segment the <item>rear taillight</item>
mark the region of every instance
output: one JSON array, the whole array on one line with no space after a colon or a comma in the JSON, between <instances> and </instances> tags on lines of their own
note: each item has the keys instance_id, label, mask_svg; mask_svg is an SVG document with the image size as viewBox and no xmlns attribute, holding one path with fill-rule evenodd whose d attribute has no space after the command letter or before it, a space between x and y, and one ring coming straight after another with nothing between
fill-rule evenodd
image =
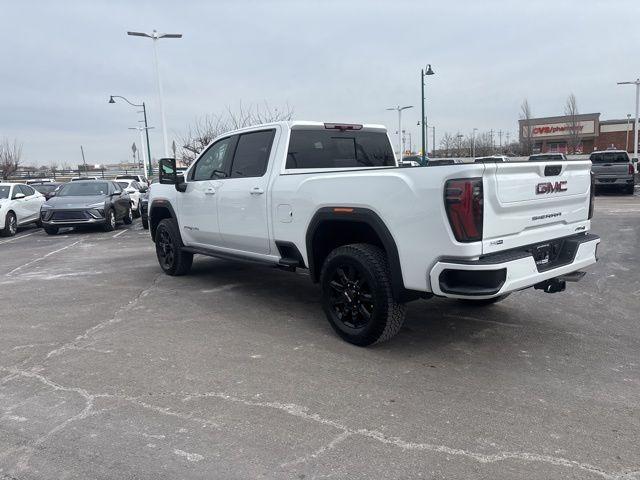
<instances>
[{"instance_id":1,"label":"rear taillight","mask_svg":"<svg viewBox=\"0 0 640 480\"><path fill-rule=\"evenodd\" d=\"M456 240L460 242L472 242L482 240L483 220L483 189L482 178L468 178L466 179L454 179L446 182L445 187L444 199L448 218Z\"/></svg>"},{"instance_id":2,"label":"rear taillight","mask_svg":"<svg viewBox=\"0 0 640 480\"><path fill-rule=\"evenodd\" d=\"M591 173L591 177L590 198L588 214L588 219L591 219L593 217L595 200L595 176L592 171Z\"/></svg>"},{"instance_id":3,"label":"rear taillight","mask_svg":"<svg viewBox=\"0 0 640 480\"><path fill-rule=\"evenodd\" d=\"M628 172L630 175L634 175L635 173L634 169L634 165L632 163L628 165Z\"/></svg>"}]
</instances>

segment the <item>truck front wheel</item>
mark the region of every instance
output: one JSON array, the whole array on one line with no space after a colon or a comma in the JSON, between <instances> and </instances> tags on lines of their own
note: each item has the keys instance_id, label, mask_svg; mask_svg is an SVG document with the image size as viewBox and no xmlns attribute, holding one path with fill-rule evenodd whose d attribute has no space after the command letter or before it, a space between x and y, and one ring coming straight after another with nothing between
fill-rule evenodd
<instances>
[{"instance_id":1,"label":"truck front wheel","mask_svg":"<svg viewBox=\"0 0 640 480\"><path fill-rule=\"evenodd\" d=\"M325 313L333 329L347 342L360 346L366 346L392 338L401 329L405 316L405 305L394 300L392 290L389 265L384 251L375 246L367 244L351 244L336 248L328 256L323 264L320 280L322 288L322 302Z\"/></svg>"},{"instance_id":2,"label":"truck front wheel","mask_svg":"<svg viewBox=\"0 0 640 480\"><path fill-rule=\"evenodd\" d=\"M188 273L192 265L193 259L193 254L182 250L183 245L174 219L163 219L159 224L156 231L155 240L156 251L159 264L164 272L169 275L174 276L184 275Z\"/></svg>"}]
</instances>

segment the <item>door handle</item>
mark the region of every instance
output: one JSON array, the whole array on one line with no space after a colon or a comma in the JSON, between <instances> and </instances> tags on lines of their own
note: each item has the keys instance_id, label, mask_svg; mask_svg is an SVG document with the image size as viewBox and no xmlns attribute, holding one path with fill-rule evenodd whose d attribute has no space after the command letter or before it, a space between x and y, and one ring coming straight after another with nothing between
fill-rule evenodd
<instances>
[{"instance_id":1,"label":"door handle","mask_svg":"<svg viewBox=\"0 0 640 480\"><path fill-rule=\"evenodd\" d=\"M205 189L204 193L207 195L214 195L216 194L216 190L215 189L210 187L210 188Z\"/></svg>"},{"instance_id":2,"label":"door handle","mask_svg":"<svg viewBox=\"0 0 640 480\"><path fill-rule=\"evenodd\" d=\"M264 193L264 189L261 188L256 186L251 189L250 192L251 195L260 195Z\"/></svg>"}]
</instances>

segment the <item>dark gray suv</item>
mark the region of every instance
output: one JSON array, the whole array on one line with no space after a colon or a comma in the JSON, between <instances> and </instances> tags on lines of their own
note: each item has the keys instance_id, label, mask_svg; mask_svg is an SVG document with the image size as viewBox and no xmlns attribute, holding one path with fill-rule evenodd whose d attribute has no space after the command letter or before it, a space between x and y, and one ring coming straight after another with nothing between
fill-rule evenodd
<instances>
[{"instance_id":1,"label":"dark gray suv","mask_svg":"<svg viewBox=\"0 0 640 480\"><path fill-rule=\"evenodd\" d=\"M623 150L594 151L590 156L595 183L595 187L614 187L622 190L628 194L634 194L634 185L635 167L627 152Z\"/></svg>"},{"instance_id":2,"label":"dark gray suv","mask_svg":"<svg viewBox=\"0 0 640 480\"><path fill-rule=\"evenodd\" d=\"M115 181L87 180L68 182L58 190L55 195L42 205L40 213L41 221L47 234L55 235L61 227L75 227L87 225L99 225L106 231L114 230L118 221L122 220L126 224L131 224L133 220L130 197Z\"/></svg>"}]
</instances>

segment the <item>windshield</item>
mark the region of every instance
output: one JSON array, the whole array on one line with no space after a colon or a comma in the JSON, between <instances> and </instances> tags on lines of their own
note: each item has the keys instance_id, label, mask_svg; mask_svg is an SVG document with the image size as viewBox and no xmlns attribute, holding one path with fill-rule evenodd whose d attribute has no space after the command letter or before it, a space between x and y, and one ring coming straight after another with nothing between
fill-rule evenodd
<instances>
[{"instance_id":1,"label":"windshield","mask_svg":"<svg viewBox=\"0 0 640 480\"><path fill-rule=\"evenodd\" d=\"M529 157L529 161L539 161L558 160L564 160L564 158L562 154L549 154L547 155L536 155Z\"/></svg>"},{"instance_id":2,"label":"windshield","mask_svg":"<svg viewBox=\"0 0 640 480\"><path fill-rule=\"evenodd\" d=\"M10 186L6 185L4 186L0 186L0 199L4 199L9 198Z\"/></svg>"},{"instance_id":3,"label":"windshield","mask_svg":"<svg viewBox=\"0 0 640 480\"><path fill-rule=\"evenodd\" d=\"M57 185L32 185L33 188L39 192L44 194L47 193L53 192L57 187Z\"/></svg>"},{"instance_id":4,"label":"windshield","mask_svg":"<svg viewBox=\"0 0 640 480\"><path fill-rule=\"evenodd\" d=\"M604 163L628 163L629 159L626 153L622 152L607 152L603 153L595 153L590 156L591 161L595 164Z\"/></svg>"},{"instance_id":5,"label":"windshield","mask_svg":"<svg viewBox=\"0 0 640 480\"><path fill-rule=\"evenodd\" d=\"M84 182L80 183L69 183L63 186L57 196L90 196L105 195L109 192L108 183L104 182Z\"/></svg>"}]
</instances>

